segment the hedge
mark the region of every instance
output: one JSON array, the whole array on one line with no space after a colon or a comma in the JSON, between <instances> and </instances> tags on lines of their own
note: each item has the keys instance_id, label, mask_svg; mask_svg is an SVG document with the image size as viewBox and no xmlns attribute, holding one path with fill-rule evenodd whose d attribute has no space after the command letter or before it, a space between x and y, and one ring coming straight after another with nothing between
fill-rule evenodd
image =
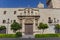
<instances>
[{"instance_id":1,"label":"hedge","mask_svg":"<svg viewBox=\"0 0 60 40\"><path fill-rule=\"evenodd\" d=\"M0 38L16 38L16 35L14 34L0 34Z\"/></svg>"},{"instance_id":2,"label":"hedge","mask_svg":"<svg viewBox=\"0 0 60 40\"><path fill-rule=\"evenodd\" d=\"M16 37L22 37L22 33L21 32L17 32L16 35Z\"/></svg>"},{"instance_id":3,"label":"hedge","mask_svg":"<svg viewBox=\"0 0 60 40\"><path fill-rule=\"evenodd\" d=\"M60 34L37 34L36 33L35 38L42 38L53 37L60 37Z\"/></svg>"}]
</instances>

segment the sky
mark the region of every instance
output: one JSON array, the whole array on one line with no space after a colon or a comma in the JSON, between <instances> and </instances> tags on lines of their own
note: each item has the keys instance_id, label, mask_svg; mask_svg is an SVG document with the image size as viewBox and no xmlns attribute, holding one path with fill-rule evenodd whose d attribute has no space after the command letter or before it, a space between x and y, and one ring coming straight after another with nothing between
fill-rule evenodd
<instances>
[{"instance_id":1,"label":"sky","mask_svg":"<svg viewBox=\"0 0 60 40\"><path fill-rule=\"evenodd\" d=\"M39 2L43 3L45 8L47 7L46 4L46 0L0 0L0 8L15 8L24 7L28 7L29 4L29 7L36 8Z\"/></svg>"}]
</instances>

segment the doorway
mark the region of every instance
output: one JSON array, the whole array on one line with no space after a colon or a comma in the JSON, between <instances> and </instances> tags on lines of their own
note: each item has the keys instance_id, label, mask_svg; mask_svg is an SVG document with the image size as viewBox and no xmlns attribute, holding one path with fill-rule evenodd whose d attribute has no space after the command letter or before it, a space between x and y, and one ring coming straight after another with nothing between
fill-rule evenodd
<instances>
[{"instance_id":1,"label":"doorway","mask_svg":"<svg viewBox=\"0 0 60 40\"><path fill-rule=\"evenodd\" d=\"M33 35L33 24L25 24L25 35Z\"/></svg>"}]
</instances>

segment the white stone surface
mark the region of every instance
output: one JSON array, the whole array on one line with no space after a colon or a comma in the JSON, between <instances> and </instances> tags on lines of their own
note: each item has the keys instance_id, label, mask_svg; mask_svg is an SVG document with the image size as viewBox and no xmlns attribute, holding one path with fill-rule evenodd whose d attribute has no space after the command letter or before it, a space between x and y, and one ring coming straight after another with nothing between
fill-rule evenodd
<instances>
[{"instance_id":1,"label":"white stone surface","mask_svg":"<svg viewBox=\"0 0 60 40\"><path fill-rule=\"evenodd\" d=\"M4 26L8 27L8 34L13 34L13 32L10 28L11 23L12 25L11 20L16 20L19 24L20 22L20 21L18 17L16 16L20 15L21 12L24 16L25 15L23 11L18 11L19 9L23 10L25 8L0 8L0 25L6 25ZM33 15L32 14L35 15L37 15L34 13L36 12L38 16L39 14L40 16L38 23L42 22L48 24L49 25L48 22L48 17L51 17L53 21L54 18L56 18L56 21L59 20L58 24L60 24L60 9L44 9L32 8L34 9L38 10L37 9L40 11L32 11L34 12L31 14L29 15ZM48 33L55 33L54 26L49 26L50 27L43 32L47 34ZM38 30L38 28L36 26L35 28L33 27L35 33L33 34L40 33L42 34L42 30ZM26 26L22 25L24 26L21 31L21 33L22 31L24 36L24 34L25 29L23 28ZM9 17L10 21L9 19L10 24L8 26L7 22ZM6 23L4 24L2 23L4 19L5 21L6 19ZM4 15L3 12L6 11L8 12ZM15 11L18 13L14 14L14 12ZM35 26L35 25L34 24L34 26Z\"/></svg>"}]
</instances>

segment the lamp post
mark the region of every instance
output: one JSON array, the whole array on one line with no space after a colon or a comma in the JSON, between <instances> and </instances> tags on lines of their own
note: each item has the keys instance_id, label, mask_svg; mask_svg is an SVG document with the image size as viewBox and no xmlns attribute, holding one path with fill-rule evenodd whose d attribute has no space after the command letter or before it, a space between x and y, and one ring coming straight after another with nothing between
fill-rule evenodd
<instances>
[{"instance_id":1,"label":"lamp post","mask_svg":"<svg viewBox=\"0 0 60 40\"><path fill-rule=\"evenodd\" d=\"M8 34L9 25L10 23L9 24L9 20L8 18L7 24L6 33Z\"/></svg>"}]
</instances>

